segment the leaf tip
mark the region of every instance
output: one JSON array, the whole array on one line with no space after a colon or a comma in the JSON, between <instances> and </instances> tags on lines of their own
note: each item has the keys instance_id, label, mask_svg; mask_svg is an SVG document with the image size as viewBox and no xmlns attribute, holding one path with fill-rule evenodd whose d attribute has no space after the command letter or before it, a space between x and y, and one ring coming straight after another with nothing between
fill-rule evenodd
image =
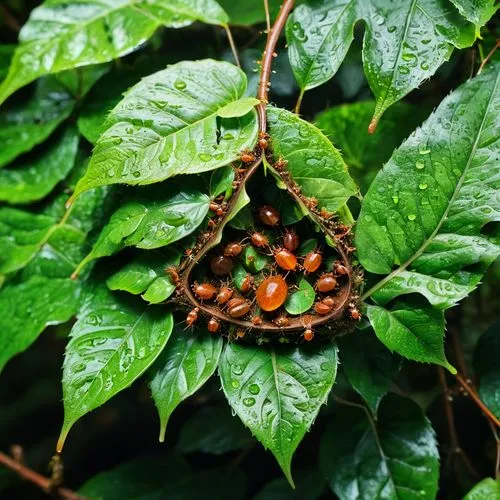
<instances>
[{"instance_id":1,"label":"leaf tip","mask_svg":"<svg viewBox=\"0 0 500 500\"><path fill-rule=\"evenodd\" d=\"M456 375L457 373L457 372L456 368L452 366L452 365L447 362L446 363L444 366L452 375Z\"/></svg>"}]
</instances>

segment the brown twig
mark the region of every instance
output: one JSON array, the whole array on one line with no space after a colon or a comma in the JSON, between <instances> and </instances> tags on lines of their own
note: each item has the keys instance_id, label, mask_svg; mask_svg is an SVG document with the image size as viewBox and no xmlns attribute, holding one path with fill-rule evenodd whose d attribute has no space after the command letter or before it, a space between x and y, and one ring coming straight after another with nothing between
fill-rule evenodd
<instances>
[{"instance_id":1,"label":"brown twig","mask_svg":"<svg viewBox=\"0 0 500 500\"><path fill-rule=\"evenodd\" d=\"M495 45L491 50L486 56L483 61L482 61L477 73L477 75L479 75L489 60L500 46L500 40L497 40Z\"/></svg>"},{"instance_id":2,"label":"brown twig","mask_svg":"<svg viewBox=\"0 0 500 500\"><path fill-rule=\"evenodd\" d=\"M48 493L54 490L52 480L27 467L20 462L15 460L4 453L0 452L0 464L15 472L22 478L34 484L44 491ZM85 500L86 498L64 487L59 486L54 491L59 497L65 500Z\"/></svg>"},{"instance_id":3,"label":"brown twig","mask_svg":"<svg viewBox=\"0 0 500 500\"><path fill-rule=\"evenodd\" d=\"M6 5L0 4L0 11L3 15L6 26L8 27L17 34L20 31L21 27L20 23L17 20L11 13L7 7Z\"/></svg>"},{"instance_id":4,"label":"brown twig","mask_svg":"<svg viewBox=\"0 0 500 500\"><path fill-rule=\"evenodd\" d=\"M464 464L472 475L476 477L480 477L476 470L474 468L468 457L462 449L459 441L455 423L451 397L446 380L445 372L443 367L437 367L439 376L440 384L442 389L442 393L447 423L452 455L461 458Z\"/></svg>"},{"instance_id":5,"label":"brown twig","mask_svg":"<svg viewBox=\"0 0 500 500\"><path fill-rule=\"evenodd\" d=\"M488 423L492 432L494 438L496 442L496 453L495 470L495 474L494 474L496 479L500 479L500 437L496 428L491 421L488 420Z\"/></svg>"},{"instance_id":6,"label":"brown twig","mask_svg":"<svg viewBox=\"0 0 500 500\"><path fill-rule=\"evenodd\" d=\"M500 427L500 422L498 419L485 404L484 404L475 390L458 372L455 376L458 381L463 388L470 396L474 402L481 410L484 414L495 426Z\"/></svg>"}]
</instances>

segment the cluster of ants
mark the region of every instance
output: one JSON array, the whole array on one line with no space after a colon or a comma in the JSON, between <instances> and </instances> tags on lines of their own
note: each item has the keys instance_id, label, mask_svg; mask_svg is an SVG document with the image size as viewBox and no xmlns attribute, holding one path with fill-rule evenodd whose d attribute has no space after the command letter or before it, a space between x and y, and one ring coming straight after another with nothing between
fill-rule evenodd
<instances>
[{"instance_id":1,"label":"cluster of ants","mask_svg":"<svg viewBox=\"0 0 500 500\"><path fill-rule=\"evenodd\" d=\"M310 249L306 252L300 252L301 241L294 229L280 226L280 214L272 205L263 205L257 210L256 219L263 228L251 232L239 241L227 241L217 247L207 256L208 264L206 273L200 281L190 281L188 293L201 305L190 310L186 318L187 327L193 326L199 319L200 314L210 315L207 326L209 332L215 334L221 331L222 325L227 322L241 327L235 331L235 338L241 338L251 329L284 332L301 330L304 342L314 339L312 323L318 323L317 319L331 317L340 305L339 290L349 282L349 269L340 261L325 257L320 247ZM310 309L299 316L287 314L285 304L292 290L297 287L298 279L303 276L314 283L316 299ZM254 275L249 268L243 279L234 280L233 270L239 260L245 265L242 255L246 246L252 246L255 251L269 259L270 263ZM353 302L348 305L350 319L359 320L362 316ZM215 202L211 207L215 217L221 209Z\"/></svg>"}]
</instances>

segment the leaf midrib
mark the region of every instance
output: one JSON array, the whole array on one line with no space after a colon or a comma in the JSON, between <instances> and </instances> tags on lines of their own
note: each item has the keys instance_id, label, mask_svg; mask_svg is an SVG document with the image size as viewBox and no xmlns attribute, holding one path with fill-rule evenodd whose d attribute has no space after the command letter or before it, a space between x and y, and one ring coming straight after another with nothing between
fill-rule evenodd
<instances>
[{"instance_id":1,"label":"leaf midrib","mask_svg":"<svg viewBox=\"0 0 500 500\"><path fill-rule=\"evenodd\" d=\"M434 231L424 240L422 244L408 260L389 274L383 279L377 283L370 289L362 295L361 300L365 300L381 288L394 277L405 270L419 257L423 254L428 246L438 234L447 217L450 210L455 200L459 194L468 171L477 151L479 140L482 133L486 118L488 115L490 106L495 95L499 79L500 73L498 73L487 105L473 145L465 167L446 208Z\"/></svg>"}]
</instances>

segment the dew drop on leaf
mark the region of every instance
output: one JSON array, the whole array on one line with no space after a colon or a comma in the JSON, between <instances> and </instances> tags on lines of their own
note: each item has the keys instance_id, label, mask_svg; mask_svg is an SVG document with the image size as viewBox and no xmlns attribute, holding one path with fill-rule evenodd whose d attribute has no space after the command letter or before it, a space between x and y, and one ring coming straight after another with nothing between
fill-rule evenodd
<instances>
[{"instance_id":1,"label":"dew drop on leaf","mask_svg":"<svg viewBox=\"0 0 500 500\"><path fill-rule=\"evenodd\" d=\"M256 384L251 384L249 387L249 392L254 395L255 395L259 394L260 390L260 387Z\"/></svg>"},{"instance_id":2,"label":"dew drop on leaf","mask_svg":"<svg viewBox=\"0 0 500 500\"><path fill-rule=\"evenodd\" d=\"M253 398L247 398L243 399L243 404L248 407L253 406L255 403L255 399Z\"/></svg>"},{"instance_id":3,"label":"dew drop on leaf","mask_svg":"<svg viewBox=\"0 0 500 500\"><path fill-rule=\"evenodd\" d=\"M415 164L416 168L418 169L422 169L426 166L425 165L423 162L419 161L418 160Z\"/></svg>"},{"instance_id":4,"label":"dew drop on leaf","mask_svg":"<svg viewBox=\"0 0 500 500\"><path fill-rule=\"evenodd\" d=\"M428 185L425 183L421 183L420 185L419 183L419 188L420 190L424 190L427 189Z\"/></svg>"},{"instance_id":5,"label":"dew drop on leaf","mask_svg":"<svg viewBox=\"0 0 500 500\"><path fill-rule=\"evenodd\" d=\"M178 90L182 90L186 88L187 85L186 84L183 80L179 79L177 79L174 83L174 87Z\"/></svg>"},{"instance_id":6,"label":"dew drop on leaf","mask_svg":"<svg viewBox=\"0 0 500 500\"><path fill-rule=\"evenodd\" d=\"M414 221L416 219L416 215L414 214L410 214L406 217L411 221Z\"/></svg>"}]
</instances>

